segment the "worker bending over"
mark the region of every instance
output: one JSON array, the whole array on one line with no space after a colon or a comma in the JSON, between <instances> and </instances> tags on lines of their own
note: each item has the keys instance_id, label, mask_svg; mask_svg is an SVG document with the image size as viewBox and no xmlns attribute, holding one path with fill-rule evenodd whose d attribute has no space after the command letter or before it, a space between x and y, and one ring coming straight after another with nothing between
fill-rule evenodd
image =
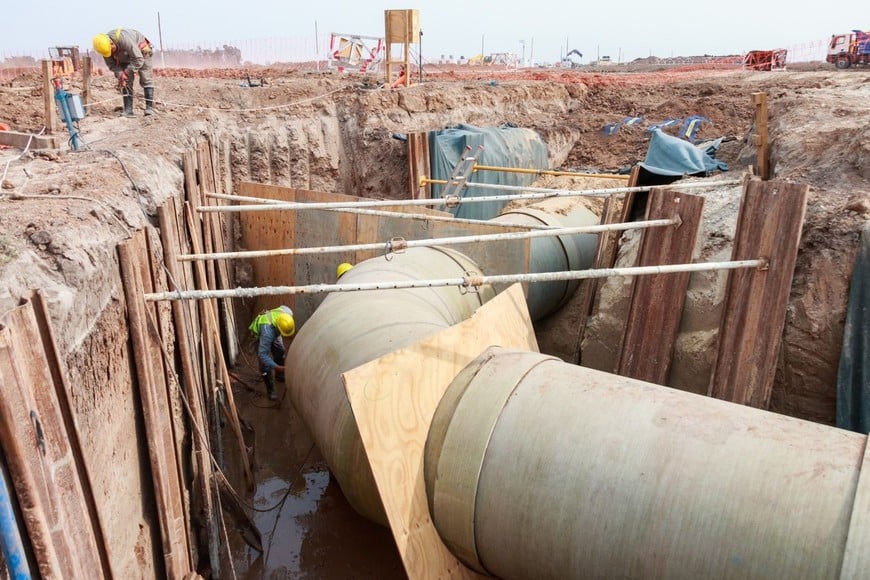
<instances>
[{"instance_id":1,"label":"worker bending over","mask_svg":"<svg viewBox=\"0 0 870 580\"><path fill-rule=\"evenodd\" d=\"M276 308L260 313L249 326L250 331L258 338L258 349L259 369L267 388L268 398L273 401L277 399L275 388L275 379L283 381L285 370L285 349L282 338L292 336L295 332L295 323L291 308L282 305Z\"/></svg>"},{"instance_id":2,"label":"worker bending over","mask_svg":"<svg viewBox=\"0 0 870 580\"><path fill-rule=\"evenodd\" d=\"M104 58L107 66L115 75L119 82L118 88L122 91L124 108L121 116L130 117L134 116L133 109L133 87L135 74L139 73L139 82L143 89L145 100L145 116L153 114L154 93L152 61L153 48L149 40L140 32L136 30L123 28L117 28L105 34L97 34L93 39L93 49Z\"/></svg>"}]
</instances>

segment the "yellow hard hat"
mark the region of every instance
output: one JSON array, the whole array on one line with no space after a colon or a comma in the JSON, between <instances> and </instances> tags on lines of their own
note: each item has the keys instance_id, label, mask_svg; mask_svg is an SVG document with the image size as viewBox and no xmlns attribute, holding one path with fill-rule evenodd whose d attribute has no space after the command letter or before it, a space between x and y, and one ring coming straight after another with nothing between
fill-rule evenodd
<instances>
[{"instance_id":1,"label":"yellow hard hat","mask_svg":"<svg viewBox=\"0 0 870 580\"><path fill-rule=\"evenodd\" d=\"M292 336L295 332L295 322L292 315L281 312L275 318L275 324L283 337L287 337Z\"/></svg>"},{"instance_id":2,"label":"yellow hard hat","mask_svg":"<svg viewBox=\"0 0 870 580\"><path fill-rule=\"evenodd\" d=\"M353 268L352 264L346 262L340 264L337 266L336 275L337 279L339 278L348 271Z\"/></svg>"},{"instance_id":3,"label":"yellow hard hat","mask_svg":"<svg viewBox=\"0 0 870 580\"><path fill-rule=\"evenodd\" d=\"M112 42L107 34L98 34L93 37L93 47L96 52L102 56L107 58L111 56L112 52Z\"/></svg>"}]
</instances>

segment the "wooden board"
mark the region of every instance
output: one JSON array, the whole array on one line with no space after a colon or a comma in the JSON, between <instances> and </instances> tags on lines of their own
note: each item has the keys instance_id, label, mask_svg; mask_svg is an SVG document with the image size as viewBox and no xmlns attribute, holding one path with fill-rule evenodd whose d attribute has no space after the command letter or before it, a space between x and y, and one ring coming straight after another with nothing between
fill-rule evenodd
<instances>
[{"instance_id":1,"label":"wooden board","mask_svg":"<svg viewBox=\"0 0 870 580\"><path fill-rule=\"evenodd\" d=\"M4 315L0 321L0 445L6 462L34 554L36 568L30 571L43 577L60 578L111 578L106 554L99 546L102 536L101 525L89 507L94 498L89 501L86 494L90 487L71 441L76 433L68 431L62 404L57 395L64 385L58 385L47 360L53 354L44 350L44 330L29 300Z\"/></svg>"},{"instance_id":2,"label":"wooden board","mask_svg":"<svg viewBox=\"0 0 870 580\"><path fill-rule=\"evenodd\" d=\"M769 179L770 175L768 132L768 105L766 92L752 93L753 104L755 108L755 128L754 143L756 146L756 168L759 176L764 180Z\"/></svg>"},{"instance_id":3,"label":"wooden board","mask_svg":"<svg viewBox=\"0 0 870 580\"><path fill-rule=\"evenodd\" d=\"M492 344L537 352L537 346L521 286L517 284L484 305L469 319L406 348L396 351L343 374L347 392L398 549L410 579L439 577L476 578L480 576L460 563L448 550L441 540L429 515L423 476L423 454L430 423L441 397L460 370Z\"/></svg>"},{"instance_id":4,"label":"wooden board","mask_svg":"<svg viewBox=\"0 0 870 580\"><path fill-rule=\"evenodd\" d=\"M181 369L181 383L188 403L191 428L191 445L193 453L193 483L190 502L194 516L193 526L199 525L203 531L201 538L211 558L217 561L220 543L217 518L212 492L212 465L209 458L210 444L204 437L208 432L205 416L200 368L197 364L197 345L200 340L198 331L193 331L193 317L197 317L197 311L191 301L172 300L171 304ZM174 199L170 199L157 209L165 262L170 279L171 290L193 289L193 285L186 282L188 276L176 258L181 252L178 225L178 216ZM188 268L191 263L185 262Z\"/></svg>"},{"instance_id":5,"label":"wooden board","mask_svg":"<svg viewBox=\"0 0 870 580\"><path fill-rule=\"evenodd\" d=\"M234 366L239 352L239 344L236 325L234 304L231 298L224 298L217 301L220 328L224 353L230 367ZM213 192L220 188L217 184L219 179L217 167L213 160L217 160L214 150L210 143L204 142L199 145L197 160L200 166L200 173L205 175L204 186L207 192ZM223 213L209 213L204 215L206 225L215 252L222 253L228 250L228 245L227 241L231 239L227 234ZM228 260L216 260L215 263L216 289L230 289L235 286L232 275L232 262ZM220 200L203 196L203 203L208 206L215 206L223 204Z\"/></svg>"},{"instance_id":6,"label":"wooden board","mask_svg":"<svg viewBox=\"0 0 870 580\"><path fill-rule=\"evenodd\" d=\"M401 237L407 240L423 240L463 236L471 236L528 231L521 226L511 227L486 223L474 224L458 222L430 221L397 217L359 215L358 243L385 243L394 237ZM445 246L469 257L477 263L481 274L492 275L523 273L528 272L530 241L526 239L483 242L474 242ZM357 251L356 261L377 257L382 257L387 254L384 250ZM499 284L494 286L498 292L505 290L510 284ZM395 207L399 212L408 208ZM415 208L413 213L419 213L419 209ZM444 212L436 213L448 215Z\"/></svg>"},{"instance_id":7,"label":"wooden board","mask_svg":"<svg viewBox=\"0 0 870 580\"><path fill-rule=\"evenodd\" d=\"M346 245L356 243L357 237L357 214L342 212L317 210L290 212L296 218L295 237L297 247L316 247ZM336 267L343 262L357 263L353 252L310 254L295 256L295 285L334 283L336 279ZM305 323L322 301L326 298L327 294L297 295L295 311L297 326ZM303 203L359 201L356 197L335 193L317 192L305 190L295 190L296 201Z\"/></svg>"},{"instance_id":8,"label":"wooden board","mask_svg":"<svg viewBox=\"0 0 870 580\"><path fill-rule=\"evenodd\" d=\"M767 258L768 268L732 270L729 274L719 333L719 344L709 391L715 397L760 408L768 407L780 347L793 274L805 214L808 185L778 182L766 182L754 179L747 182L737 223L732 260Z\"/></svg>"},{"instance_id":9,"label":"wooden board","mask_svg":"<svg viewBox=\"0 0 870 580\"><path fill-rule=\"evenodd\" d=\"M144 303L143 294L152 290L145 236L145 231L139 230L133 237L118 246L119 258L126 301L137 383L148 441L148 449L161 538L162 551L167 574L171 577L182 577L193 569L186 526L182 484L179 475L180 471L176 461L175 447L169 415L166 411L169 407L163 370L163 359L160 349L160 338L157 333L154 305Z\"/></svg>"},{"instance_id":10,"label":"wooden board","mask_svg":"<svg viewBox=\"0 0 870 580\"><path fill-rule=\"evenodd\" d=\"M296 246L295 226L296 222L296 212L290 211L248 212L241 214L240 220L243 249L260 250L291 248ZM295 278L295 260L293 255L250 259L254 272L254 280L257 286L292 285ZM266 198L289 202L296 201L294 189L244 182L240 184L240 195ZM257 297L253 312L255 313L272 308L276 305L284 304L296 311L296 301L293 295Z\"/></svg>"},{"instance_id":11,"label":"wooden board","mask_svg":"<svg viewBox=\"0 0 870 580\"><path fill-rule=\"evenodd\" d=\"M407 135L408 139L407 143L409 174L409 185L410 199L427 199L431 198L431 185L420 185L420 177L430 178L431 172L429 142L427 132L414 132Z\"/></svg>"},{"instance_id":12,"label":"wooden board","mask_svg":"<svg viewBox=\"0 0 870 580\"><path fill-rule=\"evenodd\" d=\"M592 278L581 281L581 310L582 314L576 336L574 364L581 364L582 343L588 318L592 313L595 296L599 285L597 279ZM599 234L596 245L595 255L592 265L593 269L598 269L610 267L605 265L610 261L611 246L616 246L616 239L608 234ZM619 199L618 194L612 194L605 199L599 224L604 225L618 222L623 201ZM615 254L612 255L615 261Z\"/></svg>"},{"instance_id":13,"label":"wooden board","mask_svg":"<svg viewBox=\"0 0 870 580\"><path fill-rule=\"evenodd\" d=\"M13 131L0 131L0 145L4 145L24 149L29 146L29 150L52 149L58 149L59 138L55 136L40 136Z\"/></svg>"},{"instance_id":14,"label":"wooden board","mask_svg":"<svg viewBox=\"0 0 870 580\"><path fill-rule=\"evenodd\" d=\"M690 272L635 276L632 284L629 311L616 370L618 374L661 385L666 385L690 278ZM691 263L704 208L704 197L656 188L651 190L648 199L646 220L680 218L680 226L655 227L643 230L636 265L643 266Z\"/></svg>"}]
</instances>

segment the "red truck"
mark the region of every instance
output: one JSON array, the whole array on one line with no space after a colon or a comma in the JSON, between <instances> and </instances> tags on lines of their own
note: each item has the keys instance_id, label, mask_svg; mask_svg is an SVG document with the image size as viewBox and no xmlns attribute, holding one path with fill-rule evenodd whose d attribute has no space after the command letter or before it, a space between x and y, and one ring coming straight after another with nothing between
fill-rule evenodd
<instances>
[{"instance_id":1,"label":"red truck","mask_svg":"<svg viewBox=\"0 0 870 580\"><path fill-rule=\"evenodd\" d=\"M850 34L832 35L828 48L826 61L833 64L839 69L846 69L853 65L870 65L870 32L866 32L858 30L853 30Z\"/></svg>"}]
</instances>

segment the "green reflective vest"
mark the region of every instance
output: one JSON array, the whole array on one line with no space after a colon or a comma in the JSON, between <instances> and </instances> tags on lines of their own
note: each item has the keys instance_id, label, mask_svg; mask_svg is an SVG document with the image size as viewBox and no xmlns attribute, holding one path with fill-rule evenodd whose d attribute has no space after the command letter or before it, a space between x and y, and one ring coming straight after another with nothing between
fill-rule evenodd
<instances>
[{"instance_id":1,"label":"green reflective vest","mask_svg":"<svg viewBox=\"0 0 870 580\"><path fill-rule=\"evenodd\" d=\"M282 307L278 307L262 313L256 317L249 327L249 330L255 335L259 335L260 327L265 324L274 324L273 320L273 316L287 311Z\"/></svg>"}]
</instances>

